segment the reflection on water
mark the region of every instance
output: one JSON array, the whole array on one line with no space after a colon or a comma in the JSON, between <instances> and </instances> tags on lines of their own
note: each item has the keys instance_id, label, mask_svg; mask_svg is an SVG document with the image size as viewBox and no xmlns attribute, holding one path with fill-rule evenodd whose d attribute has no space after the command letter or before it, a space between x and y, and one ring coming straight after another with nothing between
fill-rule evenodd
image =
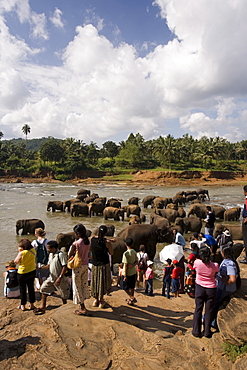
<instances>
[{"instance_id":1,"label":"reflection on water","mask_svg":"<svg viewBox=\"0 0 247 370\"><path fill-rule=\"evenodd\" d=\"M15 235L15 225L17 219L36 218L40 219L45 223L47 236L50 240L55 238L58 233L71 231L77 223L82 222L88 229L92 230L104 223L103 217L71 217L70 214L57 212L52 214L46 211L47 202L51 200L56 200L63 201L69 199L75 198L78 190L82 188L89 189L103 197L115 197L123 199L122 205L126 205L129 198L133 196L138 196L141 200L147 195L154 195L168 197L172 197L179 191L197 189L197 187L171 186L156 186L154 187L146 186L104 185L106 184L94 185L52 184L21 184L0 184L0 229L1 233L0 246L0 270L4 271L5 262L15 257L17 253L17 247L18 241L23 237ZM210 204L216 204L225 206L227 208L243 205L243 192L241 186L210 186L209 189L211 199ZM114 224L116 228L116 233L123 229L128 224L127 222L108 220L108 223ZM162 274L162 266L156 259L155 269L158 274ZM147 222L149 222L149 214L153 211L150 209L143 211L147 216ZM164 247L160 243L156 250L160 250ZM28 239L33 240L34 236L28 236ZM0 278L0 288L2 291L2 282ZM188 206L184 209L188 210Z\"/></svg>"}]
</instances>

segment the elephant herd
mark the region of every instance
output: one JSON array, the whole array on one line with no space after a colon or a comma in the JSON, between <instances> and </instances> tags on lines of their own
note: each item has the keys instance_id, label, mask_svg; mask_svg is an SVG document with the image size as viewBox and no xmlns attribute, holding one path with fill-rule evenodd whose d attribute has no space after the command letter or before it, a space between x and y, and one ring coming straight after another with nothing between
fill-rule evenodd
<instances>
[{"instance_id":1,"label":"elephant herd","mask_svg":"<svg viewBox=\"0 0 247 370\"><path fill-rule=\"evenodd\" d=\"M184 191L177 193L174 197L170 198L155 196L147 196L142 199L143 208L139 206L140 198L134 196L129 199L127 205L121 206L122 199L101 197L95 193L91 194L89 190L82 189L77 192L76 198L64 201L49 201L47 205L47 211L52 211L69 212L72 217L85 216L101 216L105 220L112 219L115 221L123 221L127 216L129 224L114 237L113 247L114 251L113 259L113 263L121 262L122 254L125 250L124 240L128 237L132 238L134 242L134 249L139 250L140 244L144 244L150 259L154 258L156 251L156 243L171 243L173 238L172 228L176 228L182 234L190 232L200 232L203 224L203 220L206 216L206 210L205 199L210 200L209 193L207 189L201 189L194 191ZM235 221L239 220L241 209L237 207L226 210L224 207L217 205L211 205L217 219L227 221ZM18 220L16 224L16 230L17 234L22 229L22 234L33 233L35 228L40 227L44 228L42 220ZM242 240L242 233L240 225L222 224L216 222L215 235L216 236L223 231L223 227L227 226L230 230L234 239ZM57 235L57 240L59 247L67 250L75 238L74 232L68 233L61 233ZM145 223L146 215L142 212L150 206L153 211L149 216L151 223ZM114 225L108 225L108 236L114 236L115 229ZM190 207L187 215L183 206L190 202ZM88 229L88 236L97 234L97 229L92 232Z\"/></svg>"}]
</instances>

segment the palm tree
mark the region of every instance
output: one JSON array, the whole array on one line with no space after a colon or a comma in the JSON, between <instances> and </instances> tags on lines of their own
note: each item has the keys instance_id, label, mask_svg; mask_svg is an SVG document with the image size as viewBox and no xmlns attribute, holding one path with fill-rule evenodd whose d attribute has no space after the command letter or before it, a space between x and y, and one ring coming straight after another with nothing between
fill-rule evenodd
<instances>
[{"instance_id":1,"label":"palm tree","mask_svg":"<svg viewBox=\"0 0 247 370\"><path fill-rule=\"evenodd\" d=\"M2 131L0 131L0 141L4 135Z\"/></svg>"},{"instance_id":2,"label":"palm tree","mask_svg":"<svg viewBox=\"0 0 247 370\"><path fill-rule=\"evenodd\" d=\"M27 143L27 135L30 133L31 129L29 125L27 124L25 124L22 128L23 133L26 135L26 145Z\"/></svg>"}]
</instances>

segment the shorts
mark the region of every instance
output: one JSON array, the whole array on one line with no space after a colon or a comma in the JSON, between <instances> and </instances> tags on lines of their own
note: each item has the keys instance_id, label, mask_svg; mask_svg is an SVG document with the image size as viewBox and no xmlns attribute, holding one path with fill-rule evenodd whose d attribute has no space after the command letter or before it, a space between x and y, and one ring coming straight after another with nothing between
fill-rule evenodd
<instances>
[{"instance_id":1,"label":"shorts","mask_svg":"<svg viewBox=\"0 0 247 370\"><path fill-rule=\"evenodd\" d=\"M137 279L137 275L135 273L134 275L128 276L127 275L127 280L125 281L124 279L123 284L123 290L134 289L135 287L136 281Z\"/></svg>"},{"instance_id":2,"label":"shorts","mask_svg":"<svg viewBox=\"0 0 247 370\"><path fill-rule=\"evenodd\" d=\"M61 281L59 286L55 287L53 282L51 281L51 277L48 277L43 283L41 287L40 292L43 294L49 295L56 291L58 292L62 299L68 299L68 298L70 294L70 287L68 283L67 282L65 277L62 277Z\"/></svg>"}]
</instances>

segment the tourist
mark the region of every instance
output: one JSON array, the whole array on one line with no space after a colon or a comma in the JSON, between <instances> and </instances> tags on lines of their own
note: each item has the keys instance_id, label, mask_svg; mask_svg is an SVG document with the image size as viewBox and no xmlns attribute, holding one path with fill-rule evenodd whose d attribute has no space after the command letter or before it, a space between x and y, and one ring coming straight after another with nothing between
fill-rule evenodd
<instances>
[{"instance_id":1,"label":"tourist","mask_svg":"<svg viewBox=\"0 0 247 370\"><path fill-rule=\"evenodd\" d=\"M138 261L137 266L137 284L136 282L137 288L140 288L140 282L143 282L143 288L145 284L144 281L144 277L147 267L147 262L149 258L147 253L145 253L145 246L140 244L139 251L137 254Z\"/></svg>"},{"instance_id":2,"label":"tourist","mask_svg":"<svg viewBox=\"0 0 247 370\"><path fill-rule=\"evenodd\" d=\"M243 260L238 261L241 263L247 264L247 185L245 185L243 189L244 189L244 193L245 199L244 207L242 213L243 220L242 223L242 230L244 245L245 255L243 259Z\"/></svg>"},{"instance_id":3,"label":"tourist","mask_svg":"<svg viewBox=\"0 0 247 370\"><path fill-rule=\"evenodd\" d=\"M86 234L86 230L85 226L81 224L77 224L73 229L75 233L77 239L72 245L68 253L68 259L76 254L76 251L78 251L78 254L82 262L82 265L78 267L72 269L72 279L73 301L74 304L79 305L79 309L74 312L75 314L80 315L87 315L87 311L85 307L84 300L90 298L88 286L88 259L89 255L90 243L88 238Z\"/></svg>"},{"instance_id":4,"label":"tourist","mask_svg":"<svg viewBox=\"0 0 247 370\"><path fill-rule=\"evenodd\" d=\"M123 288L123 265L121 262L118 266L118 273L117 282L117 286L121 288L122 290Z\"/></svg>"},{"instance_id":5,"label":"tourist","mask_svg":"<svg viewBox=\"0 0 247 370\"><path fill-rule=\"evenodd\" d=\"M216 239L212 236L212 235L208 234L201 233L199 234L202 239L202 240L205 244L205 245L209 247L211 252L211 257L212 261L214 261L216 252L218 247Z\"/></svg>"},{"instance_id":6,"label":"tourist","mask_svg":"<svg viewBox=\"0 0 247 370\"><path fill-rule=\"evenodd\" d=\"M123 276L124 274L123 284L123 288L127 294L129 298L128 297L127 303L128 305L132 305L136 302L136 298L134 296L134 290L137 277L136 269L137 261L138 261L136 252L133 248L133 239L131 238L126 238L125 243L127 250L123 253L122 262L124 267Z\"/></svg>"},{"instance_id":7,"label":"tourist","mask_svg":"<svg viewBox=\"0 0 247 370\"><path fill-rule=\"evenodd\" d=\"M6 262L5 266L7 271L3 273L4 281L4 296L7 298L16 298L20 296L20 292L17 275L17 270L16 265L13 260Z\"/></svg>"},{"instance_id":8,"label":"tourist","mask_svg":"<svg viewBox=\"0 0 247 370\"><path fill-rule=\"evenodd\" d=\"M198 247L198 248L206 246L205 245L204 241L202 241L202 239L198 233L199 232L195 232L194 231L193 236L190 242L190 246L192 243L196 243Z\"/></svg>"},{"instance_id":9,"label":"tourist","mask_svg":"<svg viewBox=\"0 0 247 370\"><path fill-rule=\"evenodd\" d=\"M205 226L205 234L209 234L209 235L213 236L214 227L215 221L216 220L214 212L212 212L212 210L211 206L206 206L206 210L207 214L205 220L204 218Z\"/></svg>"},{"instance_id":10,"label":"tourist","mask_svg":"<svg viewBox=\"0 0 247 370\"><path fill-rule=\"evenodd\" d=\"M34 281L36 274L36 252L31 243L28 239L22 239L19 243L18 248L19 252L14 261L14 263L19 264L17 274L18 282L20 289L20 293L21 303L19 307L22 311L26 311L27 295L27 290L28 288L28 293L30 305L30 309L33 310L35 309L35 298Z\"/></svg>"},{"instance_id":11,"label":"tourist","mask_svg":"<svg viewBox=\"0 0 247 370\"><path fill-rule=\"evenodd\" d=\"M194 298L195 296L195 282L196 272L194 268L194 262L199 256L199 249L197 244L192 242L191 242L190 246L191 248L191 252L187 259L188 264L187 265L186 275L185 286L184 291L190 296L188 297Z\"/></svg>"},{"instance_id":12,"label":"tourist","mask_svg":"<svg viewBox=\"0 0 247 370\"><path fill-rule=\"evenodd\" d=\"M67 270L67 257L63 252L58 249L58 243L52 240L47 243L47 249L49 254L48 265L39 267L42 269L49 269L50 273L49 277L44 281L41 287L40 291L42 295L42 300L41 307L34 310L34 314L41 314L45 313L46 309L47 296L52 294L52 293L57 290L62 299L63 304L66 304L70 293L70 287L65 277L65 274Z\"/></svg>"},{"instance_id":13,"label":"tourist","mask_svg":"<svg viewBox=\"0 0 247 370\"><path fill-rule=\"evenodd\" d=\"M217 287L216 298L214 308L213 315L212 328L218 329L217 321L217 317L218 311L223 301L237 290L236 282L239 272L239 268L236 261L234 260L232 244L229 244L221 247L221 252L223 259L222 263L220 264L219 271L217 275Z\"/></svg>"},{"instance_id":14,"label":"tourist","mask_svg":"<svg viewBox=\"0 0 247 370\"><path fill-rule=\"evenodd\" d=\"M31 245L35 248L36 252L36 265L37 263L36 272L36 278L38 279L39 283L39 288L40 288L43 282L49 275L49 270L39 268L42 266L46 266L48 263L48 252L46 247L49 240L45 238L46 233L42 228L39 228L35 229L35 235L37 238L37 240L33 240Z\"/></svg>"},{"instance_id":15,"label":"tourist","mask_svg":"<svg viewBox=\"0 0 247 370\"><path fill-rule=\"evenodd\" d=\"M105 308L104 295L110 292L111 288L111 272L109 260L109 254L112 255L113 251L111 241L105 238L107 231L107 226L103 225L99 227L98 236L93 236L91 239L92 265L91 295L95 298L93 303L93 307Z\"/></svg>"},{"instance_id":16,"label":"tourist","mask_svg":"<svg viewBox=\"0 0 247 370\"><path fill-rule=\"evenodd\" d=\"M172 271L173 269L172 260L168 258L166 261L167 263L167 267L166 265L164 269L163 280L162 295L169 299L170 299L170 295L171 283L172 279L171 278Z\"/></svg>"},{"instance_id":17,"label":"tourist","mask_svg":"<svg viewBox=\"0 0 247 370\"><path fill-rule=\"evenodd\" d=\"M193 328L192 332L193 336L198 337L202 336L201 328L202 322L202 312L205 303L204 333L202 334L206 337L210 338L212 334L210 329L216 293L216 280L215 275L218 271L218 264L214 263L210 260L211 254L209 247L203 247L199 249L199 259L194 260L194 268L196 271L195 294L195 301L196 307L194 312L193 323Z\"/></svg>"},{"instance_id":18,"label":"tourist","mask_svg":"<svg viewBox=\"0 0 247 370\"><path fill-rule=\"evenodd\" d=\"M174 293L174 298L180 297L179 296L179 292L180 284L179 280L181 279L181 276L183 272L183 270L180 266L179 268L179 261L177 260L173 260L172 265L173 263L173 268L171 276L172 280L172 293Z\"/></svg>"},{"instance_id":19,"label":"tourist","mask_svg":"<svg viewBox=\"0 0 247 370\"><path fill-rule=\"evenodd\" d=\"M149 260L147 262L147 268L145 274L145 284L146 282L145 294L148 294L150 296L154 296L153 291L153 282L154 276L153 265L153 261Z\"/></svg>"},{"instance_id":20,"label":"tourist","mask_svg":"<svg viewBox=\"0 0 247 370\"><path fill-rule=\"evenodd\" d=\"M174 237L174 243L182 246L183 248L183 250L186 244L186 242L182 234L175 229L172 230Z\"/></svg>"}]
</instances>

